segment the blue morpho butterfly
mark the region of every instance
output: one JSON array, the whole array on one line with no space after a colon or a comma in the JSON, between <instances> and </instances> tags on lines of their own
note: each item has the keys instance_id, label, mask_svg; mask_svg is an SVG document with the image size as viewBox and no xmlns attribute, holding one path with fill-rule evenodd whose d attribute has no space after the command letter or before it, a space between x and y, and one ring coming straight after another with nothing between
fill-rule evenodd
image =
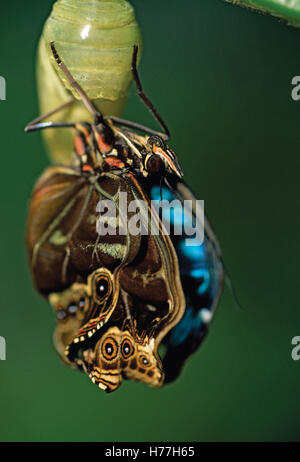
<instances>
[{"instance_id":1,"label":"blue morpho butterfly","mask_svg":"<svg viewBox=\"0 0 300 462\"><path fill-rule=\"evenodd\" d=\"M36 183L30 203L26 237L29 262L36 289L50 300L57 318L57 326L54 337L56 350L66 364L85 371L96 385L107 392L117 390L123 378L139 380L152 386L159 387L177 377L185 360L197 349L204 337L221 293L223 282L223 268L219 246L206 219L204 223L204 241L192 246L188 245L186 235L176 235L175 228L177 224L191 224L195 222L195 198L182 180L182 172L175 154L165 143L169 136L168 128L142 89L136 67L137 47L133 47L132 72L141 98L162 126L166 134L160 133L136 123L113 117L104 117L96 109L83 90L74 79L51 43L54 58L90 113L94 115L94 123L63 123L41 122L48 114L37 119L27 126L26 131L57 127L73 127L75 131L75 157L69 166L49 166ZM162 228L163 216L156 216L159 230L158 235L129 235L101 236L96 230L96 206L104 198L116 202L120 191L126 191L130 199L148 204L144 220L148 223L150 212L150 200L190 200L193 204L191 210L185 210L182 216L175 207L169 218L170 235L166 235ZM159 356L158 349L162 341L167 349L162 362ZM120 222L124 219L118 209ZM148 135L137 135L138 130Z\"/></svg>"}]
</instances>

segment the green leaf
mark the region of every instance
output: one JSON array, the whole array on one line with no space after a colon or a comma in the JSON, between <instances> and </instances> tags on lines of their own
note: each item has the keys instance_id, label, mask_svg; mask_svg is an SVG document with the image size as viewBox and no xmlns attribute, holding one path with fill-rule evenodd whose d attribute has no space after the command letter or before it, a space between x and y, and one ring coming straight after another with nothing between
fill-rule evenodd
<instances>
[{"instance_id":1,"label":"green leaf","mask_svg":"<svg viewBox=\"0 0 300 462\"><path fill-rule=\"evenodd\" d=\"M298 27L300 27L300 0L226 0L227 2L232 3L255 10L261 12L269 14L284 20L288 22L288 24Z\"/></svg>"}]
</instances>

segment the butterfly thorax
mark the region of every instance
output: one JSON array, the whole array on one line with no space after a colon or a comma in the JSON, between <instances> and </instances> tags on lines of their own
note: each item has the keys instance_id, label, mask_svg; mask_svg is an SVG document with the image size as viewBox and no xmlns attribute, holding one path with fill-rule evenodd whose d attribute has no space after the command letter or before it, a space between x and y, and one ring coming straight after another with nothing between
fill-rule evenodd
<instances>
[{"instance_id":1,"label":"butterfly thorax","mask_svg":"<svg viewBox=\"0 0 300 462\"><path fill-rule=\"evenodd\" d=\"M130 171L138 176L146 177L155 175L159 175L163 176L165 170L181 176L181 170L175 155L171 149L159 137L151 136L143 136L129 130L122 128L118 128L107 118L103 124L78 123L75 126L75 158L74 162L80 169L82 173L100 173L111 170Z\"/></svg>"}]
</instances>

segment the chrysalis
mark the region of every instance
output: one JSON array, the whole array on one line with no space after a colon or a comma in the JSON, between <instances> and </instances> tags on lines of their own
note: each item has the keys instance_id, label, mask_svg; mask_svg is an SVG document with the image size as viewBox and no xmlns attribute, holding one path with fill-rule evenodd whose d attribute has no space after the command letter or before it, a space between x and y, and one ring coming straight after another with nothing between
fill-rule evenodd
<instances>
[{"instance_id":1,"label":"chrysalis","mask_svg":"<svg viewBox=\"0 0 300 462\"><path fill-rule=\"evenodd\" d=\"M55 122L64 121L77 121L89 119L88 114L78 99L76 92L72 90L67 80L61 71L56 66L49 47L50 41L55 41L58 50L76 80L84 89L95 105L104 115L121 115L131 80L131 61L133 45L141 45L141 34L140 29L136 21L134 9L126 0L57 0L54 4L52 11L44 26L39 45L38 56L38 89L41 113L46 113L57 107L69 101L73 94L75 102L50 118ZM55 162L69 164L74 142L71 129L61 131L45 131L44 135L51 159Z\"/></svg>"}]
</instances>

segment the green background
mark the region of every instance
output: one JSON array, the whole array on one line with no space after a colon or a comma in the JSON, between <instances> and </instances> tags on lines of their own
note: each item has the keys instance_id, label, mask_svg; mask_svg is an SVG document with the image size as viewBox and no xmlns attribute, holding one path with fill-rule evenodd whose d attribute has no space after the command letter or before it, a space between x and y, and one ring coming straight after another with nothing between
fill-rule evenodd
<instances>
[{"instance_id":1,"label":"green background","mask_svg":"<svg viewBox=\"0 0 300 462\"><path fill-rule=\"evenodd\" d=\"M117 392L107 395L92 385L87 377L63 366L54 352L51 339L54 326L54 317L47 303L35 293L28 270L24 246L26 211L32 186L42 170L48 163L40 134L25 135L22 128L38 114L35 80L35 51L43 22L49 13L52 1L10 1L1 4L0 35L0 74L7 79L7 101L0 101L1 176L0 180L1 250L0 333L7 341L7 361L0 361L0 440L63 441L247 441L300 440L300 363L291 359L291 338L300 334L299 283L299 188L300 104L291 99L291 78L300 74L300 31L267 16L260 15L217 0L169 0L133 1L144 35L144 51L140 69L144 86L171 127L172 143L180 159L187 181L200 199L204 199L207 212L220 240L224 257L243 309L236 308L229 290L225 290L207 340L197 353L190 359L178 381L158 391L138 383L125 382ZM132 92L124 116L155 127L155 123Z\"/></svg>"}]
</instances>

